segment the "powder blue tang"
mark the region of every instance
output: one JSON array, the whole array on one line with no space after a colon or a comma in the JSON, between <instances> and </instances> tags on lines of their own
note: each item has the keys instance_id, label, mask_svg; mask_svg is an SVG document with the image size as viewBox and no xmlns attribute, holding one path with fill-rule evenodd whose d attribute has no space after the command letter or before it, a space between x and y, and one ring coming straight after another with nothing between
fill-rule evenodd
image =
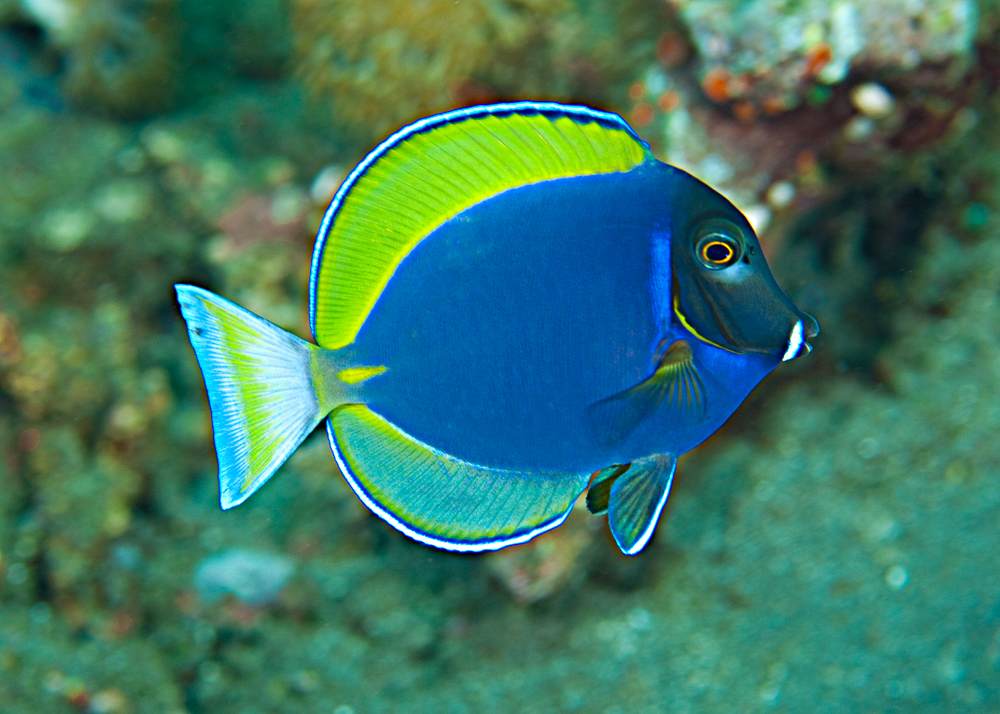
<instances>
[{"instance_id":1,"label":"powder blue tang","mask_svg":"<svg viewBox=\"0 0 1000 714\"><path fill-rule=\"evenodd\" d=\"M325 418L333 452L350 486L372 510L409 536L438 547L468 551L490 550L525 541L561 523L584 490L592 513L608 513L612 533L624 553L636 554L648 543L668 495L678 458L715 432L771 369L809 350L807 339L819 333L815 320L797 309L774 281L750 224L725 198L689 174L656 160L645 145L617 115L555 104L520 103L470 108L422 120L390 137L358 166L335 197L320 229L312 267L310 314L316 345L305 342L205 290L178 285L178 296L208 388L219 461L223 508L237 505L258 489L316 425Z\"/></svg>"}]
</instances>

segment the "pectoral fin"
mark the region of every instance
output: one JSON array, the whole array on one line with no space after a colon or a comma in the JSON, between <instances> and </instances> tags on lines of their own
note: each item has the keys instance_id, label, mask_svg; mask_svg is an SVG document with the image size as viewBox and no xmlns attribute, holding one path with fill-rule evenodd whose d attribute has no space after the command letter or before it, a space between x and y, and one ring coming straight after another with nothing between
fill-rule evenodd
<instances>
[{"instance_id":1,"label":"pectoral fin","mask_svg":"<svg viewBox=\"0 0 1000 714\"><path fill-rule=\"evenodd\" d=\"M591 431L602 444L613 444L619 441L662 406L669 408L679 423L688 424L696 422L704 416L706 404L704 383L693 360L693 355L689 342L679 339L671 345L660 361L653 375L636 386L595 403L587 408L587 417Z\"/></svg>"},{"instance_id":2,"label":"pectoral fin","mask_svg":"<svg viewBox=\"0 0 1000 714\"><path fill-rule=\"evenodd\" d=\"M653 534L661 512L667 500L678 458L671 454L660 454L635 460L628 470L614 478L610 491L609 508L609 525L616 542L625 555L635 555L643 549Z\"/></svg>"},{"instance_id":3,"label":"pectoral fin","mask_svg":"<svg viewBox=\"0 0 1000 714\"><path fill-rule=\"evenodd\" d=\"M614 465L596 472L587 493L586 503L589 511L594 515L603 515L608 511L611 489L617 479L628 470L631 464Z\"/></svg>"}]
</instances>

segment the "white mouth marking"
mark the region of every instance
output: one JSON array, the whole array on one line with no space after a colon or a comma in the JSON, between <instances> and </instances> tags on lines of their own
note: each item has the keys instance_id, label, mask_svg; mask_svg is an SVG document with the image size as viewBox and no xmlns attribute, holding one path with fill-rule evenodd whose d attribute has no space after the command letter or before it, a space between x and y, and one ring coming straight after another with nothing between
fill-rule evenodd
<instances>
[{"instance_id":1,"label":"white mouth marking","mask_svg":"<svg viewBox=\"0 0 1000 714\"><path fill-rule=\"evenodd\" d=\"M794 326L790 334L788 342L788 346L784 355L781 361L787 361L797 356L804 342L803 333L803 324L800 319Z\"/></svg>"}]
</instances>

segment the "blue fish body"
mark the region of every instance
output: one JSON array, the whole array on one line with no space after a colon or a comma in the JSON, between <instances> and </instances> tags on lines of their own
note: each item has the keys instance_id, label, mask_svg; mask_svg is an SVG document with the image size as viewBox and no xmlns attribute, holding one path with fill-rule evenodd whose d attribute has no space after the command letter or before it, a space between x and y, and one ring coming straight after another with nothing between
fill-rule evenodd
<instances>
[{"instance_id":1,"label":"blue fish body","mask_svg":"<svg viewBox=\"0 0 1000 714\"><path fill-rule=\"evenodd\" d=\"M356 356L361 363L388 365L386 378L373 379L366 389L366 404L408 433L468 462L504 468L583 471L591 473L612 463L625 463L656 452L685 453L714 433L780 359L758 354L736 354L694 339L674 318L671 306L670 230L675 220L683 220L685 185L697 179L659 162L627 173L560 179L513 189L467 209L432 232L400 264L355 341ZM707 418L692 424L680 424L667 409L652 415L616 445L596 440L585 417L587 406L641 382L653 372L657 344L678 339L691 340L706 386Z\"/></svg>"},{"instance_id":2,"label":"blue fish body","mask_svg":"<svg viewBox=\"0 0 1000 714\"><path fill-rule=\"evenodd\" d=\"M419 121L387 139L356 168L331 203L317 238L310 288L310 315L315 346L204 290L177 285L178 299L209 391L224 508L238 505L264 483L313 428L326 418L331 447L348 483L367 506L398 529L424 543L453 550L483 551L523 542L562 523L583 491L594 514L608 513L612 533L624 553L636 554L647 544L668 496L678 457L711 436L775 366L806 351L819 326L794 306L773 280L751 226L725 198L688 174L654 159L645 143L616 115L553 104L522 103L469 108Z\"/></svg>"}]
</instances>

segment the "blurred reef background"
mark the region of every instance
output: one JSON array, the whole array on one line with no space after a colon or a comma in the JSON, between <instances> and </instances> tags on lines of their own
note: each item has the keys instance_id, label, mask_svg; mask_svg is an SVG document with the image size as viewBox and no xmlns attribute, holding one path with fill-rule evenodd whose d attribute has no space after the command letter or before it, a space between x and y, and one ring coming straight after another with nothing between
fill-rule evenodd
<instances>
[{"instance_id":1,"label":"blurred reef background","mask_svg":"<svg viewBox=\"0 0 1000 714\"><path fill-rule=\"evenodd\" d=\"M578 712L600 714L770 712L999 712L1000 704L1000 1L978 0L0 0L0 710L6 713L168 714ZM322 434L316 434L257 496L231 513L219 511L207 399L173 296L174 281L201 284L305 336L305 290L312 239L323 209L348 170L386 133L427 113L487 101L527 98L581 102L622 113L664 158L723 190L756 225L781 285L824 326L812 356L780 368L713 439L682 460L674 491L652 545L636 559L619 555L602 520L576 511L565 526L529 544L486 556L457 556L410 542L367 512L340 477Z\"/></svg>"}]
</instances>

